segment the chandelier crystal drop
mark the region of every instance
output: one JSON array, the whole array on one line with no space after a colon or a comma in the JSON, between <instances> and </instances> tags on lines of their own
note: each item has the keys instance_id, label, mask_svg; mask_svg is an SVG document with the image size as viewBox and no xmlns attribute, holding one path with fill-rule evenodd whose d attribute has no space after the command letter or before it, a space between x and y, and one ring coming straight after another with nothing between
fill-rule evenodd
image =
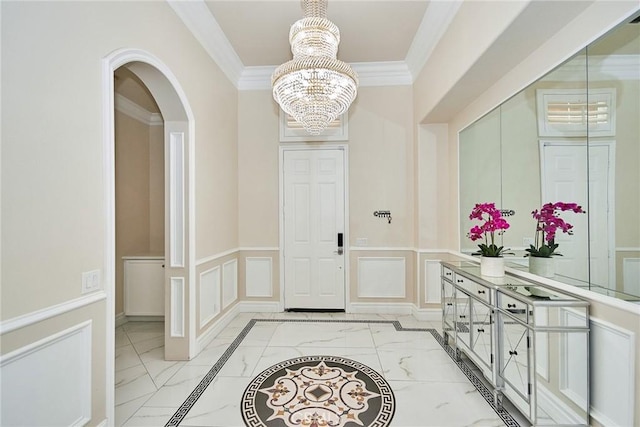
<instances>
[{"instance_id":1,"label":"chandelier crystal drop","mask_svg":"<svg viewBox=\"0 0 640 427\"><path fill-rule=\"evenodd\" d=\"M309 134L318 135L334 120L346 111L357 95L358 77L349 65L337 59L337 53L340 40L340 33L338 27L326 18L327 0L302 0L304 17L293 24L290 30L289 38L293 59L279 66L272 75L273 97L283 110L304 126Z\"/></svg>"}]
</instances>

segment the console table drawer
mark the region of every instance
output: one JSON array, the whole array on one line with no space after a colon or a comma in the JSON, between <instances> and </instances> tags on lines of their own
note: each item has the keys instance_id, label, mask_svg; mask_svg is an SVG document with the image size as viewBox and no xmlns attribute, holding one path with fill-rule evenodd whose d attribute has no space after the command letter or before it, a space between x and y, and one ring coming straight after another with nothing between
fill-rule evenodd
<instances>
[{"instance_id":1,"label":"console table drawer","mask_svg":"<svg viewBox=\"0 0 640 427\"><path fill-rule=\"evenodd\" d=\"M527 314L529 310L528 304L519 300L503 294L499 294L498 303L499 308L524 321L526 323L528 319Z\"/></svg>"},{"instance_id":2,"label":"console table drawer","mask_svg":"<svg viewBox=\"0 0 640 427\"><path fill-rule=\"evenodd\" d=\"M454 281L454 275L453 271L448 268L443 266L442 269L442 276L446 279L452 282Z\"/></svg>"},{"instance_id":3,"label":"console table drawer","mask_svg":"<svg viewBox=\"0 0 640 427\"><path fill-rule=\"evenodd\" d=\"M491 293L490 289L465 277L458 274L455 277L455 284L459 287L465 289L469 294L490 304L491 302Z\"/></svg>"}]
</instances>

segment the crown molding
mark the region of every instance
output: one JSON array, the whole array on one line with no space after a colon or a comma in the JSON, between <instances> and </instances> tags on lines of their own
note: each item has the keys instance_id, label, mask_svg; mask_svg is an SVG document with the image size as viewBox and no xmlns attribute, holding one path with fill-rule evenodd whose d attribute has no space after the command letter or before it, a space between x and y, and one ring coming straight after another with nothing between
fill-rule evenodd
<instances>
[{"instance_id":1,"label":"crown molding","mask_svg":"<svg viewBox=\"0 0 640 427\"><path fill-rule=\"evenodd\" d=\"M114 99L114 104L115 110L120 112L132 118L149 126L160 126L164 124L161 114L157 113L153 113L147 110L120 94L116 93Z\"/></svg>"},{"instance_id":2,"label":"crown molding","mask_svg":"<svg viewBox=\"0 0 640 427\"><path fill-rule=\"evenodd\" d=\"M420 72L448 27L453 20L458 10L464 1L460 0L451 0L449 1L430 1L424 16L420 25L409 48L405 61L412 76L412 82L417 77Z\"/></svg>"},{"instance_id":3,"label":"crown molding","mask_svg":"<svg viewBox=\"0 0 640 427\"><path fill-rule=\"evenodd\" d=\"M191 0L187 1L173 0L167 0L168 3L207 52L233 84L237 87L244 65L226 37L226 36L206 5L204 0Z\"/></svg>"},{"instance_id":4,"label":"crown molding","mask_svg":"<svg viewBox=\"0 0 640 427\"><path fill-rule=\"evenodd\" d=\"M463 0L452 0L450 1L431 1L409 49L405 61L374 62L366 63L351 63L352 67L359 75L361 87L380 86L411 85L456 14ZM167 0L169 4L191 32L238 90L271 90L271 75L277 66L244 66L219 25L203 0Z\"/></svg>"},{"instance_id":5,"label":"crown molding","mask_svg":"<svg viewBox=\"0 0 640 427\"><path fill-rule=\"evenodd\" d=\"M386 86L411 85L413 82L409 69L404 61L392 61L388 62L354 63L350 64L359 77L359 87ZM253 66L244 68L239 78L237 88L242 91L255 90L271 90L271 76L277 66Z\"/></svg>"}]
</instances>

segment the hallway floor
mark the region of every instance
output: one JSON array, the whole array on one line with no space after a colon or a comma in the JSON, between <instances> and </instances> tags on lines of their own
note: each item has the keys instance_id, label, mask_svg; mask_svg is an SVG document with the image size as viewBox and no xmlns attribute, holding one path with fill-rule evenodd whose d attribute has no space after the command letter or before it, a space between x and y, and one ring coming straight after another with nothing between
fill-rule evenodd
<instances>
[{"instance_id":1,"label":"hallway floor","mask_svg":"<svg viewBox=\"0 0 640 427\"><path fill-rule=\"evenodd\" d=\"M439 322L421 322L410 316L327 313L241 313L196 358L187 362L163 361L164 324L160 322L130 322L116 329L115 416L117 426L159 426L166 425L224 427L244 426L240 409L241 397L250 380L267 368L281 361L304 355L331 355L352 359L367 365L383 375L395 394L396 406L392 426L418 427L423 426L493 426L518 425L507 411L496 412L474 385L479 383L471 370L455 362L438 342L441 326ZM204 391L193 391L205 376L210 382Z\"/></svg>"}]
</instances>

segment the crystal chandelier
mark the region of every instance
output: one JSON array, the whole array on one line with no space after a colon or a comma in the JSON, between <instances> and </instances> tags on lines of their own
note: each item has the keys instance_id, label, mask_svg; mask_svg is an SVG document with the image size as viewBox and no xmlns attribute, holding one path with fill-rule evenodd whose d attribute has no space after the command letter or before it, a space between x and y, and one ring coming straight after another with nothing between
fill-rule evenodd
<instances>
[{"instance_id":1,"label":"crystal chandelier","mask_svg":"<svg viewBox=\"0 0 640 427\"><path fill-rule=\"evenodd\" d=\"M273 97L283 110L292 116L312 135L318 135L334 120L346 111L357 95L358 77L349 65L337 59L337 52L340 39L339 28L326 18L327 0L302 0L304 17L293 24L290 30L289 38L293 59L279 66L272 75Z\"/></svg>"}]
</instances>

